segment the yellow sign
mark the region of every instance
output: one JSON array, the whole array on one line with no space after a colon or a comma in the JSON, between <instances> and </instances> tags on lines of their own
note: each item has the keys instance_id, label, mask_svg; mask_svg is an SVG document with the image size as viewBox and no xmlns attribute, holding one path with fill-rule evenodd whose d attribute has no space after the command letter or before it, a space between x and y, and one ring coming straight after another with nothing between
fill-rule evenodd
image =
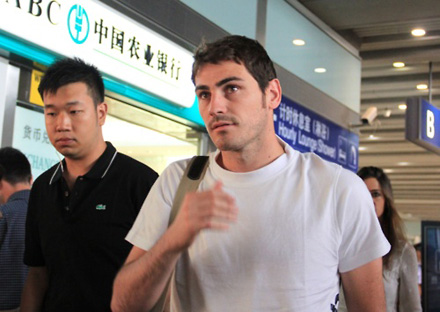
<instances>
[{"instance_id":1,"label":"yellow sign","mask_svg":"<svg viewBox=\"0 0 440 312\"><path fill-rule=\"evenodd\" d=\"M44 107L44 104L38 91L38 88L42 77L44 73L40 71L34 70L32 70L31 82L30 87L30 92L29 101L34 104Z\"/></svg>"}]
</instances>

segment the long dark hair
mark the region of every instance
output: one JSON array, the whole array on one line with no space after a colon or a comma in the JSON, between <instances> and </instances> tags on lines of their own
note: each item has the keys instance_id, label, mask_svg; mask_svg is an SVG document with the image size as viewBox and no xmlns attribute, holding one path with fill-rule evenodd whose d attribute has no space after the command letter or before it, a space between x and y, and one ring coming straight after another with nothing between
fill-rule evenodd
<instances>
[{"instance_id":1,"label":"long dark hair","mask_svg":"<svg viewBox=\"0 0 440 312\"><path fill-rule=\"evenodd\" d=\"M384 211L382 215L379 219L382 230L387 239L391 245L391 251L383 257L383 265L387 266L393 253L400 244L406 240L404 229L403 222L398 213L395 206L391 183L388 177L382 169L370 166L361 168L358 172L358 176L365 180L369 178L374 178L379 182L384 199L385 200Z\"/></svg>"}]
</instances>

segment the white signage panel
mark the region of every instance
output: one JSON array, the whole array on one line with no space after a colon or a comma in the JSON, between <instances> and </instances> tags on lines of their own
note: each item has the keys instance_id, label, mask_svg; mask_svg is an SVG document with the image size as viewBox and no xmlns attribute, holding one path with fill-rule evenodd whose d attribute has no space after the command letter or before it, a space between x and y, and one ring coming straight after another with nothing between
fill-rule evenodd
<instances>
[{"instance_id":1,"label":"white signage panel","mask_svg":"<svg viewBox=\"0 0 440 312\"><path fill-rule=\"evenodd\" d=\"M18 106L16 106L15 115L12 146L20 150L28 159L30 163L34 180L42 173L59 161L56 150L50 143L45 127L44 114L36 111Z\"/></svg>"},{"instance_id":2,"label":"white signage panel","mask_svg":"<svg viewBox=\"0 0 440 312\"><path fill-rule=\"evenodd\" d=\"M92 0L25 0L27 1L0 1L0 30L11 34L61 55L72 57L77 56L95 65L104 73L111 77L133 85L184 107L191 107L195 100L194 87L190 79L193 60L191 53L165 38L123 15L119 12L98 1Z\"/></svg>"}]
</instances>

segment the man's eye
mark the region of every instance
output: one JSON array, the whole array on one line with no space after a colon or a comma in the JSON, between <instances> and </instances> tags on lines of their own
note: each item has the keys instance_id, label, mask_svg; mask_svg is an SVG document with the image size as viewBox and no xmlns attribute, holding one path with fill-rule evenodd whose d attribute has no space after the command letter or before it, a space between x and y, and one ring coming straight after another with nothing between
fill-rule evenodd
<instances>
[{"instance_id":1,"label":"man's eye","mask_svg":"<svg viewBox=\"0 0 440 312\"><path fill-rule=\"evenodd\" d=\"M198 94L198 98L203 100L208 98L209 94L206 92L201 92Z\"/></svg>"},{"instance_id":2,"label":"man's eye","mask_svg":"<svg viewBox=\"0 0 440 312\"><path fill-rule=\"evenodd\" d=\"M51 112L46 112L46 116L52 116L50 117L55 116L55 113Z\"/></svg>"},{"instance_id":3,"label":"man's eye","mask_svg":"<svg viewBox=\"0 0 440 312\"><path fill-rule=\"evenodd\" d=\"M227 86L227 92L229 93L233 93L239 90L239 89L238 87L234 85L229 85L231 86Z\"/></svg>"}]
</instances>

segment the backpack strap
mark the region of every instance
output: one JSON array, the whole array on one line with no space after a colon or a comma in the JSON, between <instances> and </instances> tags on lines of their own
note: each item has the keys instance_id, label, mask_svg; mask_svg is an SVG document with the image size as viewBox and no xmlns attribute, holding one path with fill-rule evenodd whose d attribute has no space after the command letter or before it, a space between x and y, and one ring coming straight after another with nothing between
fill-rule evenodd
<instances>
[{"instance_id":1,"label":"backpack strap","mask_svg":"<svg viewBox=\"0 0 440 312\"><path fill-rule=\"evenodd\" d=\"M209 164L208 159L210 158L207 156L194 156L190 161L186 168L176 192L173 203L172 209L170 214L169 225L173 222L178 213L184 197L186 193L196 191L200 183L204 176Z\"/></svg>"},{"instance_id":2,"label":"backpack strap","mask_svg":"<svg viewBox=\"0 0 440 312\"><path fill-rule=\"evenodd\" d=\"M174 199L169 221L169 226L171 225L178 213L184 197L186 193L196 191L200 183L204 176L209 164L209 156L193 156L185 170L176 192ZM158 312L169 311L170 297L170 283L174 274L174 270L166 285L159 299L155 305L149 312Z\"/></svg>"}]
</instances>

